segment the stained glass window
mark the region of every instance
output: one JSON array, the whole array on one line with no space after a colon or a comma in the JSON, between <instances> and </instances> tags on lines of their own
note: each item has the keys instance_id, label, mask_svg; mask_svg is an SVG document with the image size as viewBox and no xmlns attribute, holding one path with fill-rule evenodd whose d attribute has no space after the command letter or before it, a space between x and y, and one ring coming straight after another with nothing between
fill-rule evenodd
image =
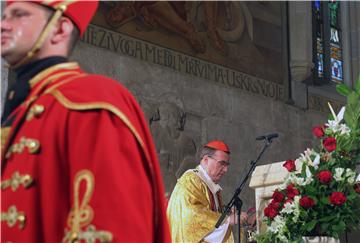
<instances>
[{"instance_id":1,"label":"stained glass window","mask_svg":"<svg viewBox=\"0 0 360 243\"><path fill-rule=\"evenodd\" d=\"M321 1L314 1L313 6L314 48L314 60L316 68L315 78L318 84L325 83L329 81L338 82L336 83L343 82L343 67L342 50L341 39L340 16L340 1L331 1L327 2Z\"/></svg>"},{"instance_id":2,"label":"stained glass window","mask_svg":"<svg viewBox=\"0 0 360 243\"><path fill-rule=\"evenodd\" d=\"M317 69L318 75L321 79L323 77L324 65L323 43L323 30L322 25L323 21L322 14L321 2L319 1L315 1L314 4L315 19L316 43L316 48L317 58L316 56L317 62Z\"/></svg>"},{"instance_id":3,"label":"stained glass window","mask_svg":"<svg viewBox=\"0 0 360 243\"><path fill-rule=\"evenodd\" d=\"M340 36L339 15L339 11L340 3L335 1L331 1L328 5L329 7L330 29L330 45L331 67L331 80L335 82L343 82L343 77L342 56L341 43Z\"/></svg>"}]
</instances>

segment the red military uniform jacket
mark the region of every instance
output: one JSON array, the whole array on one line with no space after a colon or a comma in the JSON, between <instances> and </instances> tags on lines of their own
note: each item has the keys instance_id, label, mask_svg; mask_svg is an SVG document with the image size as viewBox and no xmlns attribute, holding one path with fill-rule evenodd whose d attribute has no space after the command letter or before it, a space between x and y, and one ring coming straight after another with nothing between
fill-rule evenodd
<instances>
[{"instance_id":1,"label":"red military uniform jacket","mask_svg":"<svg viewBox=\"0 0 360 243\"><path fill-rule=\"evenodd\" d=\"M63 63L51 67L39 73L30 81L31 91L24 103L13 112L16 117L10 129L2 129L3 136L2 141L1 210L1 236L3 242L57 242L75 240L83 242L140 242L169 242L170 238L164 208L163 187L152 139L140 108L129 92L115 81L104 76L88 74L82 71L76 63Z\"/></svg>"}]
</instances>

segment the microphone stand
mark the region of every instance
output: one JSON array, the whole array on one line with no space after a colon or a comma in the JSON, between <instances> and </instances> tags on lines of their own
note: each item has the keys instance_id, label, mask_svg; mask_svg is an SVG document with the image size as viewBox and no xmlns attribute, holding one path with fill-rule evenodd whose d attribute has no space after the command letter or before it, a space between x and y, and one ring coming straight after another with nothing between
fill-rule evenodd
<instances>
[{"instance_id":1,"label":"microphone stand","mask_svg":"<svg viewBox=\"0 0 360 243\"><path fill-rule=\"evenodd\" d=\"M237 210L238 224L238 242L240 243L241 242L240 237L240 228L241 228L240 224L240 220L241 210L243 202L239 197L239 195L243 189L243 186L244 188L246 182L254 170L256 166L257 161L258 162L265 151L270 145L272 142L272 138L266 137L264 139L264 144L261 150L261 151L255 161L253 159L250 164L250 168L246 175L239 186L235 191L230 201L226 206L224 209L222 214L218 220L214 228L218 228L222 223L226 216L230 211L233 206L235 206Z\"/></svg>"}]
</instances>

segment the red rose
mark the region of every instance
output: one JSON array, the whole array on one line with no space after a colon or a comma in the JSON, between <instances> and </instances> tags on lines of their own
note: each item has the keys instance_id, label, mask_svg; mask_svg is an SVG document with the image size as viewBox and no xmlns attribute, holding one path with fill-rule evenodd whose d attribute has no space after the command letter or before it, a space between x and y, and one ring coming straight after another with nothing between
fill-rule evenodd
<instances>
[{"instance_id":1,"label":"red rose","mask_svg":"<svg viewBox=\"0 0 360 243\"><path fill-rule=\"evenodd\" d=\"M284 166L289 172L294 171L296 170L295 161L293 160L288 160L283 164L283 168Z\"/></svg>"},{"instance_id":2,"label":"red rose","mask_svg":"<svg viewBox=\"0 0 360 243\"><path fill-rule=\"evenodd\" d=\"M360 194L360 182L358 182L354 185L354 189L356 193Z\"/></svg>"},{"instance_id":3,"label":"red rose","mask_svg":"<svg viewBox=\"0 0 360 243\"><path fill-rule=\"evenodd\" d=\"M271 218L271 219L275 217L278 213L279 212L272 207L266 207L264 210L264 215L267 217Z\"/></svg>"},{"instance_id":4,"label":"red rose","mask_svg":"<svg viewBox=\"0 0 360 243\"><path fill-rule=\"evenodd\" d=\"M285 196L283 195L285 194L283 194L276 189L273 194L272 197L272 199L275 199L273 200L277 202L281 202L283 201Z\"/></svg>"},{"instance_id":5,"label":"red rose","mask_svg":"<svg viewBox=\"0 0 360 243\"><path fill-rule=\"evenodd\" d=\"M329 138L325 138L323 141L323 145L325 149L329 152L331 152L335 150L336 150L336 139L333 137L327 137Z\"/></svg>"},{"instance_id":6,"label":"red rose","mask_svg":"<svg viewBox=\"0 0 360 243\"><path fill-rule=\"evenodd\" d=\"M325 171L320 171L316 176L319 180L321 183L326 184L330 183L332 179L332 173L328 170L323 170Z\"/></svg>"},{"instance_id":7,"label":"red rose","mask_svg":"<svg viewBox=\"0 0 360 243\"><path fill-rule=\"evenodd\" d=\"M307 209L313 207L315 205L315 201L311 198L307 196L303 196L299 201L299 202L302 207Z\"/></svg>"},{"instance_id":8,"label":"red rose","mask_svg":"<svg viewBox=\"0 0 360 243\"><path fill-rule=\"evenodd\" d=\"M292 199L297 195L299 195L299 191L295 188L293 184L291 184L287 186L286 190L286 194L288 198Z\"/></svg>"},{"instance_id":9,"label":"red rose","mask_svg":"<svg viewBox=\"0 0 360 243\"><path fill-rule=\"evenodd\" d=\"M318 138L319 138L323 137L325 133L324 132L324 126L317 126L312 129L312 133Z\"/></svg>"},{"instance_id":10,"label":"red rose","mask_svg":"<svg viewBox=\"0 0 360 243\"><path fill-rule=\"evenodd\" d=\"M274 200L272 200L268 206L269 207L271 207L275 209L276 210L278 210L280 207L280 202L278 202Z\"/></svg>"},{"instance_id":11,"label":"red rose","mask_svg":"<svg viewBox=\"0 0 360 243\"><path fill-rule=\"evenodd\" d=\"M343 205L346 201L347 199L345 195L341 192L334 192L330 195L329 199L331 203L331 204L339 206Z\"/></svg>"}]
</instances>

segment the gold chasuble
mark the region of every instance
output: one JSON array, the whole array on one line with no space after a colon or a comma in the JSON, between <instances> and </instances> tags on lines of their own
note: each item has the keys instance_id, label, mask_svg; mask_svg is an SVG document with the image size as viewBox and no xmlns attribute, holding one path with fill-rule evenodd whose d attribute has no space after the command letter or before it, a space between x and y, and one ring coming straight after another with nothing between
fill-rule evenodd
<instances>
[{"instance_id":1,"label":"gold chasuble","mask_svg":"<svg viewBox=\"0 0 360 243\"><path fill-rule=\"evenodd\" d=\"M167 215L169 222L171 235L173 243L184 242L205 242L204 237L215 230L215 225L221 214L221 213L214 209L214 197L207 185L199 175L198 167L197 169L188 170L184 174L178 181L172 193L167 210ZM230 243L234 242L233 236L231 231L231 227L229 227L223 241Z\"/></svg>"}]
</instances>

